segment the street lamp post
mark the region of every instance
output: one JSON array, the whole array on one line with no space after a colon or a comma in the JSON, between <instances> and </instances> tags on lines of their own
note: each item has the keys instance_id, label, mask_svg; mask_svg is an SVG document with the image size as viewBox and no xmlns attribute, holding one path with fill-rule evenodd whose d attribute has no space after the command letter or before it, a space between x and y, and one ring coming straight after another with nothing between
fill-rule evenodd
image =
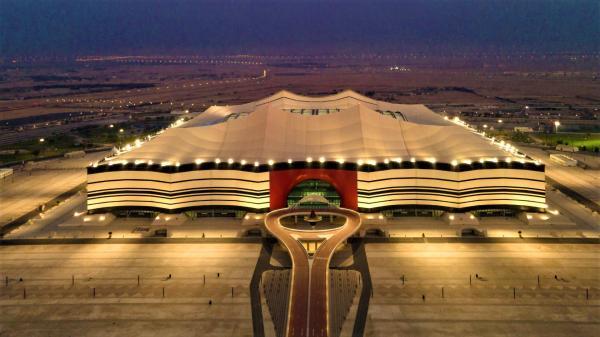
<instances>
[{"instance_id":1,"label":"street lamp post","mask_svg":"<svg viewBox=\"0 0 600 337\"><path fill-rule=\"evenodd\" d=\"M558 120L554 122L555 129L555 133L558 133L558 129L560 125L561 125L559 121Z\"/></svg>"}]
</instances>

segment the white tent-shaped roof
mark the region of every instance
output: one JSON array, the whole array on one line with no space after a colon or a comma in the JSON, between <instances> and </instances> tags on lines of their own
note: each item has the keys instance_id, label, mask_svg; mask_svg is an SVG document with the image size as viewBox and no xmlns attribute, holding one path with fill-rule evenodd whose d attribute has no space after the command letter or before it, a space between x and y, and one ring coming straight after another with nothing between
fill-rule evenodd
<instances>
[{"instance_id":1,"label":"white tent-shaped roof","mask_svg":"<svg viewBox=\"0 0 600 337\"><path fill-rule=\"evenodd\" d=\"M481 136L442 118L423 105L393 104L374 100L351 91L345 91L334 95L322 97L305 97L285 91L276 94L261 100L237 106L214 106L179 127L171 128L137 149L120 155L119 159L190 163L196 160L212 161L216 159L265 163L269 161L284 162L288 160L302 161L308 158L355 162L372 160L381 161L396 158L424 160L432 157L438 162L508 156L503 151ZM314 114L298 114L301 109L318 111Z\"/></svg>"}]
</instances>

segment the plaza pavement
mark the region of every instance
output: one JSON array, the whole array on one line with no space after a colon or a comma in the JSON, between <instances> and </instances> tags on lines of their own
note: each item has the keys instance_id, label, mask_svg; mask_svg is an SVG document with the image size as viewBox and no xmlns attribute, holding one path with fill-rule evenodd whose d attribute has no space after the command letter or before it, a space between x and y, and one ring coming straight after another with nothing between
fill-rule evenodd
<instances>
[{"instance_id":1,"label":"plaza pavement","mask_svg":"<svg viewBox=\"0 0 600 337\"><path fill-rule=\"evenodd\" d=\"M154 336L158 337L179 336L253 336L248 286L261 244L163 244L153 245L133 244L83 245L0 246L0 276L3 283L0 289L0 336L25 337ZM141 280L139 287L137 281L138 274ZM5 285L6 276L10 281Z\"/></svg>"},{"instance_id":2,"label":"plaza pavement","mask_svg":"<svg viewBox=\"0 0 600 337\"><path fill-rule=\"evenodd\" d=\"M252 336L251 308L248 287L260 248L260 244L104 244L0 246L0 279L10 281L0 287L0 335L13 337L64 336L247 336ZM374 289L367 315L365 336L484 336L595 336L600 326L600 252L597 244L490 243L482 244L441 243L368 243L366 249ZM341 336L349 336L351 329L344 329ZM266 327L272 327L266 314ZM274 336L268 328L266 336Z\"/></svg>"},{"instance_id":3,"label":"plaza pavement","mask_svg":"<svg viewBox=\"0 0 600 337\"><path fill-rule=\"evenodd\" d=\"M458 244L431 243L427 244L405 244L367 244L367 253L374 289L374 294L370 303L365 335L374 337L429 336L597 336L600 326L600 254L596 244ZM590 297L586 300L586 288ZM539 274L540 285L536 282ZM442 299L442 286L445 294Z\"/></svg>"}]
</instances>

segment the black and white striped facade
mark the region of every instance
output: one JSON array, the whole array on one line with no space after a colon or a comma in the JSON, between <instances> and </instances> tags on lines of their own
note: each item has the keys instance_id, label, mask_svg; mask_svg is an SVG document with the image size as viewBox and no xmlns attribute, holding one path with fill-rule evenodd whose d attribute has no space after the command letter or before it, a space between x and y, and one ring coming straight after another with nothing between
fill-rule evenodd
<instances>
[{"instance_id":1,"label":"black and white striped facade","mask_svg":"<svg viewBox=\"0 0 600 337\"><path fill-rule=\"evenodd\" d=\"M512 169L483 169L461 172L456 172L436 170L408 169L406 170L389 170L373 172L358 172L358 201L359 209L369 211L408 206L419 206L457 210L496 207L500 207L545 208L545 175L543 171Z\"/></svg>"},{"instance_id":2,"label":"black and white striped facade","mask_svg":"<svg viewBox=\"0 0 600 337\"><path fill-rule=\"evenodd\" d=\"M358 211L371 212L400 207L417 207L436 208L457 211L481 208L500 207L534 209L545 209L545 181L544 166L530 163L511 162L461 164L457 166L441 163L418 162L390 163L376 166L329 162L323 164L319 163L294 162L259 166L222 163L185 164L178 167L169 167L128 164L104 165L88 168L88 210L107 210L119 208L154 209L172 212L206 207L243 209L254 212L264 212L270 210L271 177L275 173L293 169L336 171L343 170L355 173L357 205Z\"/></svg>"},{"instance_id":3,"label":"black and white striped facade","mask_svg":"<svg viewBox=\"0 0 600 337\"><path fill-rule=\"evenodd\" d=\"M88 210L123 208L145 208L169 211L207 207L211 206L240 208L252 210L269 210L269 172L248 172L232 170L199 170L171 173L151 171L136 171L120 170L88 174Z\"/></svg>"}]
</instances>

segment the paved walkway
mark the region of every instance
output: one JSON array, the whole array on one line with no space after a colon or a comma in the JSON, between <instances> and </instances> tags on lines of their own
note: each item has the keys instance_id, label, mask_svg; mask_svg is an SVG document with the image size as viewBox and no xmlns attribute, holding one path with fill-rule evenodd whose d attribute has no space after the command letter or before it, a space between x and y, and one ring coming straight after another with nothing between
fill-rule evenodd
<instances>
[{"instance_id":1,"label":"paved walkway","mask_svg":"<svg viewBox=\"0 0 600 337\"><path fill-rule=\"evenodd\" d=\"M3 282L0 291L0 335L15 337L59 337L70 336L87 337L124 336L177 337L215 336L253 336L249 290L250 277L260 249L260 244L178 244L160 245L127 244L101 245L0 246L0 278ZM7 287L4 283L7 276L9 281Z\"/></svg>"},{"instance_id":2,"label":"paved walkway","mask_svg":"<svg viewBox=\"0 0 600 337\"><path fill-rule=\"evenodd\" d=\"M370 303L365 335L374 337L429 336L595 336L600 326L600 254L599 245L523 243L484 244L442 243L428 243L366 244L370 272L374 287L374 293Z\"/></svg>"}]
</instances>

